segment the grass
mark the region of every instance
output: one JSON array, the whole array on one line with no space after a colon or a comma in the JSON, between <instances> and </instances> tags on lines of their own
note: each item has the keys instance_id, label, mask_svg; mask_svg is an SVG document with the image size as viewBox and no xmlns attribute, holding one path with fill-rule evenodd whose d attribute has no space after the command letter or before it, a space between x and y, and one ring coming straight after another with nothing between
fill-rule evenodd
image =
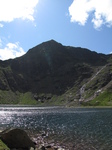
<instances>
[{"instance_id":1,"label":"grass","mask_svg":"<svg viewBox=\"0 0 112 150\"><path fill-rule=\"evenodd\" d=\"M36 105L37 103L37 101L35 100L30 92L26 92L28 93L20 94L19 103L21 105Z\"/></svg>"},{"instance_id":2,"label":"grass","mask_svg":"<svg viewBox=\"0 0 112 150\"><path fill-rule=\"evenodd\" d=\"M17 104L18 102L18 94L11 91L4 91L0 90L0 104Z\"/></svg>"},{"instance_id":3,"label":"grass","mask_svg":"<svg viewBox=\"0 0 112 150\"><path fill-rule=\"evenodd\" d=\"M84 105L95 106L112 106L112 92L108 91L106 91L102 93L98 96L92 100L84 104Z\"/></svg>"},{"instance_id":4,"label":"grass","mask_svg":"<svg viewBox=\"0 0 112 150\"><path fill-rule=\"evenodd\" d=\"M6 146L8 145L4 145L6 144L1 141L3 140L0 140L0 150L11 150Z\"/></svg>"},{"instance_id":5,"label":"grass","mask_svg":"<svg viewBox=\"0 0 112 150\"><path fill-rule=\"evenodd\" d=\"M59 96L58 95L44 94L43 93L39 95L40 99L40 101L35 99L32 93L31 92L21 93L17 91L16 93L15 93L11 91L1 91L0 89L0 104L18 105L28 105L45 106L55 106L53 105L60 106L78 106L79 104L77 100L75 102L75 92L73 92L73 88L65 93ZM81 102L82 106L112 106L112 95L111 88L110 90L106 90L105 92L99 94L97 97L90 101L86 102Z\"/></svg>"},{"instance_id":6,"label":"grass","mask_svg":"<svg viewBox=\"0 0 112 150\"><path fill-rule=\"evenodd\" d=\"M33 97L33 96L30 92L24 93L17 92L15 93L11 91L1 91L0 89L0 104L10 104L17 105L15 104L26 105L33 105L37 104L37 102Z\"/></svg>"}]
</instances>

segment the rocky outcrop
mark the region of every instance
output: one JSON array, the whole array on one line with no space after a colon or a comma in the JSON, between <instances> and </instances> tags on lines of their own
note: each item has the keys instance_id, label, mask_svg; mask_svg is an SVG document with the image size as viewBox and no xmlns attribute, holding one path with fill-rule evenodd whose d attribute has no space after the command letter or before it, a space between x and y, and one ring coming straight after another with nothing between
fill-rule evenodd
<instances>
[{"instance_id":1,"label":"rocky outcrop","mask_svg":"<svg viewBox=\"0 0 112 150\"><path fill-rule=\"evenodd\" d=\"M5 130L2 132L1 132L0 136L2 141L11 149L15 149L13 148L18 149L28 150L32 147L35 148L35 145L33 141L32 141L24 130L16 128L12 129L9 129Z\"/></svg>"}]
</instances>

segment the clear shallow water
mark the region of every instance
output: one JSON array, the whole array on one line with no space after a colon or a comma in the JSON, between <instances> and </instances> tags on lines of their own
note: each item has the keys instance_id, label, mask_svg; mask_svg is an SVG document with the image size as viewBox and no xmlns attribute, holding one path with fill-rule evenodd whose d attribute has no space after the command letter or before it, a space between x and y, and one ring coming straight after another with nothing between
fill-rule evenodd
<instances>
[{"instance_id":1,"label":"clear shallow water","mask_svg":"<svg viewBox=\"0 0 112 150\"><path fill-rule=\"evenodd\" d=\"M106 108L95 109L93 108L69 108L47 107L0 107L0 130L2 130L11 127L18 127L23 129L32 131L35 134L39 132L40 131L44 131L50 135L55 141L59 141L62 145L68 145L69 149L74 150L90 150L94 149L101 150L112 150L112 109Z\"/></svg>"}]
</instances>

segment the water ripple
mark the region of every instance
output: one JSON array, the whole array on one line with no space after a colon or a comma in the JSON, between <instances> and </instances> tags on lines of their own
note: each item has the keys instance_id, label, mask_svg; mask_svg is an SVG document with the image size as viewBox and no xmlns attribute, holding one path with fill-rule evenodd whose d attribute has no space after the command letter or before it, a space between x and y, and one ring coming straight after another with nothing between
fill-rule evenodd
<instances>
[{"instance_id":1,"label":"water ripple","mask_svg":"<svg viewBox=\"0 0 112 150\"><path fill-rule=\"evenodd\" d=\"M53 107L46 107L48 108L42 107L0 107L0 129L4 129L10 127L18 127L24 129L29 130L36 134L37 132L41 132L43 131L47 133L51 136L56 140L62 141L64 144L71 143L72 143L72 149L77 149L82 146L87 148L87 144L88 145L88 149L94 147L94 149L103 150L107 149L111 150L112 148L112 109L95 109L79 108L75 109L71 108L72 109Z\"/></svg>"}]
</instances>

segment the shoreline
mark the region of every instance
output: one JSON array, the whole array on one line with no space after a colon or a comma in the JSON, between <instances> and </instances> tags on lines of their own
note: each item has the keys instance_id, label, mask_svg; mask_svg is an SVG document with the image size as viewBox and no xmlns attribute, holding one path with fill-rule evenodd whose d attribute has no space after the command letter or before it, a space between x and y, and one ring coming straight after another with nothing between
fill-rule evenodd
<instances>
[{"instance_id":1,"label":"shoreline","mask_svg":"<svg viewBox=\"0 0 112 150\"><path fill-rule=\"evenodd\" d=\"M20 128L27 132L30 138L32 138L35 143L37 143L37 146L42 146L47 147L53 146L60 147L66 150L76 150L81 146L93 149L91 147L97 145L98 148L104 141L101 140L105 140L111 141L112 134L110 134L110 130L112 129L111 125L112 123L111 115L112 111L110 107L80 107L65 107L55 106L54 110L54 106L46 107L41 107L37 106L29 107L29 104L25 109L25 106L19 107L17 105L13 105L16 106L14 109L12 104L10 109L9 105L4 108L3 109L3 104L1 108L2 113L2 117L8 113L4 113L4 110L9 110L15 117L11 122L17 121L17 128ZM34 112L34 116L33 118L34 124L32 121L24 111L24 110L30 112L32 109ZM12 127L12 129L15 125L16 124L10 125L8 122L8 126L2 125L3 120L2 119L1 126L2 131L6 129L8 127ZM26 121L21 124L20 122L24 119L28 121L26 125ZM18 117L19 119L16 118L15 111L17 115L19 111L20 113ZM22 111L24 115L25 114L23 118L21 118L21 113ZM39 111L40 112L36 119L35 115L35 111L37 115ZM108 138L110 139L106 139L106 134L109 134ZM103 133L103 129L105 129L106 133ZM110 147L109 143L107 143L109 148L111 148ZM47 113L43 113L44 111L45 109ZM100 112L100 117L98 113L95 112ZM31 112L29 116L33 115ZM20 126L18 126L18 123L20 123ZM107 146L105 142L104 146ZM59 112L60 111L59 115L57 112ZM50 114L49 112L50 109ZM57 113L52 113L55 112ZM103 116L102 114L103 111ZM9 119L9 114L8 117ZM28 117L27 119L25 118ZM100 122L99 121L100 118Z\"/></svg>"},{"instance_id":2,"label":"shoreline","mask_svg":"<svg viewBox=\"0 0 112 150\"><path fill-rule=\"evenodd\" d=\"M95 145L90 142L88 138L88 140L85 139L85 140L80 139L79 137L75 138L75 140L68 141L66 137L65 138L63 137L60 138L53 135L47 135L46 133L40 132L39 134L39 132L36 134L32 133L27 130L24 130L27 134L30 139L31 139L34 144L35 142L35 150L77 150L79 150L77 149L82 150L83 147L84 150L89 149L93 150L96 149ZM95 139L93 140L98 142L97 139ZM30 148L30 150L34 150L33 148ZM5 145L6 146L8 145L3 142ZM100 149L100 144L98 144L98 145ZM4 148L7 150L8 150L10 149L8 149ZM25 150L23 149L21 148L21 150ZM10 150L13 150L11 148ZM16 148L14 149L16 150Z\"/></svg>"},{"instance_id":3,"label":"shoreline","mask_svg":"<svg viewBox=\"0 0 112 150\"><path fill-rule=\"evenodd\" d=\"M32 107L39 108L37 107L41 108L45 107L43 108L80 108L78 109L83 108L81 109L86 108L100 108L98 109L103 108L112 108L112 106L72 106L58 105L20 105L16 104L18 105L13 104L15 105L11 104L0 104L0 107Z\"/></svg>"}]
</instances>

